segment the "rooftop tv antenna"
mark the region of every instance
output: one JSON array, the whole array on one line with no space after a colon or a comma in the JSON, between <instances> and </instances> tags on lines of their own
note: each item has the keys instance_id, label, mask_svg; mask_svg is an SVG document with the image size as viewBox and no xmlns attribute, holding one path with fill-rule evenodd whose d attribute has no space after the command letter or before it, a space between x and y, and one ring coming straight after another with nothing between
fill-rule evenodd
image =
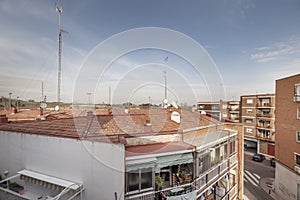
<instances>
[{"instance_id":1,"label":"rooftop tv antenna","mask_svg":"<svg viewBox=\"0 0 300 200\"><path fill-rule=\"evenodd\" d=\"M63 28L62 30L61 23L61 17L62 9L56 2L56 11L58 14L58 29L59 27L58 36L58 81L57 98L57 102L60 102L61 98L60 97L61 79L61 64L62 46L62 33L67 33Z\"/></svg>"}]
</instances>

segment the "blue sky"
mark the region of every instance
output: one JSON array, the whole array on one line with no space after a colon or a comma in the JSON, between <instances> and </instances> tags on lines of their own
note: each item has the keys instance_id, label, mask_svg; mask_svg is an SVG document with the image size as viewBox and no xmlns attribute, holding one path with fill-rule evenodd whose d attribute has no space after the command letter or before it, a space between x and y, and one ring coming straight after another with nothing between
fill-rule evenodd
<instances>
[{"instance_id":1,"label":"blue sky","mask_svg":"<svg viewBox=\"0 0 300 200\"><path fill-rule=\"evenodd\" d=\"M203 46L217 67L223 81L224 93L224 98L237 100L240 95L259 93L273 93L276 79L299 73L300 65L300 0L267 0L263 1L235 0L179 1L173 0L157 1L153 0L149 1L131 0L124 1L60 0L58 3L63 7L62 22L62 27L70 33L63 35L62 101L72 102L74 85L81 67L95 47L113 35L131 29L145 27L159 27L174 30L182 33L193 39ZM44 82L45 93L49 101L56 101L57 73L57 25L58 21L54 0L29 0L25 1L17 0L0 0L0 7L0 96L7 96L10 91L15 98L40 100L41 92L41 82ZM168 52L142 50L122 57L119 61L128 65L148 63L161 57L160 64L165 64L164 57L169 56L168 65L176 65L183 77L182 83L197 84L202 85L195 89L197 94L189 100L181 100L188 102L210 100L210 96L203 86L203 79L194 79L188 77L190 66L176 56ZM138 102L148 101L149 96L157 103L162 99L164 82L162 70L167 70L170 84L176 80L176 74L158 64L154 69L158 69L154 81L157 87L154 92L144 88L149 94L139 94L142 98L134 100ZM111 82L105 85L103 92L91 87L91 93L102 94L93 96L95 102L107 102L108 96L108 87L111 86L113 91L117 92L117 85ZM86 94L82 94L82 102L87 100ZM114 102L125 100L117 96ZM143 73L137 69L137 74ZM114 70L110 75L118 72ZM178 92L177 97L182 94Z\"/></svg>"}]
</instances>

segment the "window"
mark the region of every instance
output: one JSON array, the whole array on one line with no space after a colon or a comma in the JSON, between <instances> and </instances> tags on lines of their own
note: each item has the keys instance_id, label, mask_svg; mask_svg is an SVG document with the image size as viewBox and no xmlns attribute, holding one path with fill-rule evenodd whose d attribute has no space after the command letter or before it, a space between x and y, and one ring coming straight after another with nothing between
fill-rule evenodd
<instances>
[{"instance_id":1,"label":"window","mask_svg":"<svg viewBox=\"0 0 300 200\"><path fill-rule=\"evenodd\" d=\"M225 113L223 113L223 118L226 118L227 116L227 114Z\"/></svg>"},{"instance_id":2,"label":"window","mask_svg":"<svg viewBox=\"0 0 300 200\"><path fill-rule=\"evenodd\" d=\"M297 119L300 119L300 108L298 108L297 111Z\"/></svg>"},{"instance_id":3,"label":"window","mask_svg":"<svg viewBox=\"0 0 300 200\"><path fill-rule=\"evenodd\" d=\"M270 106L270 99L262 99L262 105L265 106Z\"/></svg>"},{"instance_id":4,"label":"window","mask_svg":"<svg viewBox=\"0 0 300 200\"><path fill-rule=\"evenodd\" d=\"M201 174L210 168L211 163L210 160L210 155L209 153L203 156L199 157L199 175Z\"/></svg>"},{"instance_id":5,"label":"window","mask_svg":"<svg viewBox=\"0 0 300 200\"><path fill-rule=\"evenodd\" d=\"M247 99L246 102L248 104L253 104L253 99Z\"/></svg>"},{"instance_id":6,"label":"window","mask_svg":"<svg viewBox=\"0 0 300 200\"><path fill-rule=\"evenodd\" d=\"M226 104L222 106L224 108L222 109L227 109L227 105Z\"/></svg>"},{"instance_id":7,"label":"window","mask_svg":"<svg viewBox=\"0 0 300 200\"><path fill-rule=\"evenodd\" d=\"M152 175L153 173L151 168L147 168L149 169L142 169L131 171L127 173L127 192L134 191L138 191L149 188L152 188Z\"/></svg>"},{"instance_id":8,"label":"window","mask_svg":"<svg viewBox=\"0 0 300 200\"><path fill-rule=\"evenodd\" d=\"M300 142L300 131L297 131L296 134L296 141L299 142Z\"/></svg>"},{"instance_id":9,"label":"window","mask_svg":"<svg viewBox=\"0 0 300 200\"><path fill-rule=\"evenodd\" d=\"M296 164L300 166L300 155L296 154L295 153L296 159Z\"/></svg>"},{"instance_id":10,"label":"window","mask_svg":"<svg viewBox=\"0 0 300 200\"><path fill-rule=\"evenodd\" d=\"M141 189L151 188L152 186L152 174L151 170L149 173L149 171L147 172L148 171L144 172L142 170L141 175Z\"/></svg>"},{"instance_id":11,"label":"window","mask_svg":"<svg viewBox=\"0 0 300 200\"><path fill-rule=\"evenodd\" d=\"M129 173L127 173L128 185L127 183L128 191L140 190L139 189L139 170L134 170L136 171L132 171Z\"/></svg>"},{"instance_id":12,"label":"window","mask_svg":"<svg viewBox=\"0 0 300 200\"><path fill-rule=\"evenodd\" d=\"M253 119L247 119L244 121L248 124L252 124L253 123ZM252 129L251 128L251 130L252 130Z\"/></svg>"},{"instance_id":13,"label":"window","mask_svg":"<svg viewBox=\"0 0 300 200\"><path fill-rule=\"evenodd\" d=\"M253 109L247 109L247 114L253 114Z\"/></svg>"},{"instance_id":14,"label":"window","mask_svg":"<svg viewBox=\"0 0 300 200\"><path fill-rule=\"evenodd\" d=\"M246 128L246 132L249 133L253 133L253 129L251 128Z\"/></svg>"},{"instance_id":15,"label":"window","mask_svg":"<svg viewBox=\"0 0 300 200\"><path fill-rule=\"evenodd\" d=\"M296 84L295 87L295 96L300 96L300 84Z\"/></svg>"},{"instance_id":16,"label":"window","mask_svg":"<svg viewBox=\"0 0 300 200\"><path fill-rule=\"evenodd\" d=\"M300 102L300 83L298 84L296 84L295 87L294 101L296 102Z\"/></svg>"}]
</instances>

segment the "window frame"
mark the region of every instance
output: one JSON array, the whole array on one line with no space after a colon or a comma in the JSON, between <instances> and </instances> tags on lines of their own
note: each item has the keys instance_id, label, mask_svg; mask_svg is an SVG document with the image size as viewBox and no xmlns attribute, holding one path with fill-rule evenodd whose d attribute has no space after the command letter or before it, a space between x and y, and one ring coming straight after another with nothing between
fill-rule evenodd
<instances>
[{"instance_id":1,"label":"window frame","mask_svg":"<svg viewBox=\"0 0 300 200\"><path fill-rule=\"evenodd\" d=\"M246 133L253 133L253 128L246 128ZM250 130L252 131L249 131Z\"/></svg>"},{"instance_id":2,"label":"window frame","mask_svg":"<svg viewBox=\"0 0 300 200\"><path fill-rule=\"evenodd\" d=\"M300 119L300 108L297 108L297 114L296 118L299 119Z\"/></svg>"},{"instance_id":3,"label":"window frame","mask_svg":"<svg viewBox=\"0 0 300 200\"><path fill-rule=\"evenodd\" d=\"M254 100L253 102L253 99L246 99L246 104L253 104Z\"/></svg>"},{"instance_id":4,"label":"window frame","mask_svg":"<svg viewBox=\"0 0 300 200\"><path fill-rule=\"evenodd\" d=\"M246 112L248 114L253 114L253 109L247 109Z\"/></svg>"},{"instance_id":5,"label":"window frame","mask_svg":"<svg viewBox=\"0 0 300 200\"><path fill-rule=\"evenodd\" d=\"M296 153L295 154L295 162L296 166L298 166L299 168L300 164L300 155Z\"/></svg>"},{"instance_id":6,"label":"window frame","mask_svg":"<svg viewBox=\"0 0 300 200\"><path fill-rule=\"evenodd\" d=\"M300 96L300 83L296 84L295 85L295 90L294 95L296 96ZM299 93L298 94L298 92L299 92Z\"/></svg>"},{"instance_id":7,"label":"window frame","mask_svg":"<svg viewBox=\"0 0 300 200\"><path fill-rule=\"evenodd\" d=\"M126 194L133 194L142 192L147 191L153 190L154 189L153 186L153 174L154 172L152 167L150 171L150 168L145 168L147 169L140 169L134 170L130 172L126 172ZM136 190L129 190L129 174L130 174L132 173L138 174L138 189ZM145 173L150 173L151 171L152 177L152 181L151 179L152 184L151 187L147 188L142 188L142 174ZM135 171L137 172L134 172Z\"/></svg>"},{"instance_id":8,"label":"window frame","mask_svg":"<svg viewBox=\"0 0 300 200\"><path fill-rule=\"evenodd\" d=\"M300 131L296 131L296 142L300 143Z\"/></svg>"}]
</instances>

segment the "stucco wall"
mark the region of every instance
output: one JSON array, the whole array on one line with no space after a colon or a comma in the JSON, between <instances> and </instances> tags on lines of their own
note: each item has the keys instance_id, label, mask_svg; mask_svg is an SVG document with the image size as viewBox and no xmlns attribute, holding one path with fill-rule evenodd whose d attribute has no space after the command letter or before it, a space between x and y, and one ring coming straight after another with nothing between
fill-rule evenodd
<instances>
[{"instance_id":1,"label":"stucco wall","mask_svg":"<svg viewBox=\"0 0 300 200\"><path fill-rule=\"evenodd\" d=\"M89 200L108 199L115 199L115 192L117 192L118 199L124 199L124 176L123 172L125 168L124 159L124 146L120 144L111 144L87 141L83 142L79 140L45 136L16 133L0 131L0 173L2 174L4 170L9 170L10 176L15 174L22 169L26 169L57 177L76 182L82 183L85 189L83 199Z\"/></svg>"},{"instance_id":2,"label":"stucco wall","mask_svg":"<svg viewBox=\"0 0 300 200\"><path fill-rule=\"evenodd\" d=\"M279 194L282 199L287 200L296 200L297 190L297 180L300 181L300 176L290 170L289 170L278 162L276 164L275 178L276 176L275 183L275 189L277 194Z\"/></svg>"}]
</instances>

